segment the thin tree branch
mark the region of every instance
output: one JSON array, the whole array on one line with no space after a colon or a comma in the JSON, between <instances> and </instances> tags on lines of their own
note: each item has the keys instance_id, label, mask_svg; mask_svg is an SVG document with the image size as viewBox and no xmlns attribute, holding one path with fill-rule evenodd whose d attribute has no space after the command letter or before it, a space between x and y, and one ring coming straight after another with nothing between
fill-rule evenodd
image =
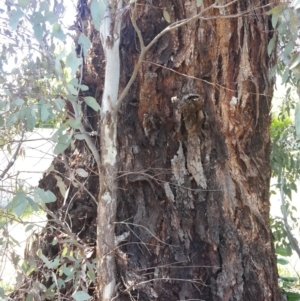
<instances>
[{"instance_id":1,"label":"thin tree branch","mask_svg":"<svg viewBox=\"0 0 300 301\"><path fill-rule=\"evenodd\" d=\"M6 174L14 164L19 153L21 146L22 145L25 132L25 126L23 126L21 137L21 139L14 154L13 155L8 164L4 170L1 174L0 176L0 180L4 180L3 179Z\"/></svg>"}]
</instances>

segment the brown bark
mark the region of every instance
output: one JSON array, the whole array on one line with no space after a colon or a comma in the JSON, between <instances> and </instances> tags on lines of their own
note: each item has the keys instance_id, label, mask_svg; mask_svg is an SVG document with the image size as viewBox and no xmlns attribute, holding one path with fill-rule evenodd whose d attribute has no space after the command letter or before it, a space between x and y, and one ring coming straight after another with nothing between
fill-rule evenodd
<instances>
[{"instance_id":1,"label":"brown bark","mask_svg":"<svg viewBox=\"0 0 300 301\"><path fill-rule=\"evenodd\" d=\"M164 35L149 51L136 79L119 111L117 140L118 154L117 212L116 236L130 230L130 237L115 250L117 274L116 300L205 300L209 301L244 300L283 300L278 288L276 263L269 224L269 190L270 170L269 163L270 141L269 132L270 118L269 113L273 83L269 76L269 70L272 64L266 50L271 34L271 26L263 6L268 2L256 0L246 1L240 0L227 8L209 10L205 15L206 19L198 20ZM163 16L164 8L170 14L171 22L191 17L197 13L196 1L155 0L138 4L137 24L140 29L146 45L168 25ZM98 32L90 25L87 33L93 44L90 63L85 66L83 81L89 85L91 95L96 95L100 104L102 94L104 75L104 57ZM128 81L139 56L139 41L126 11L121 36L121 92ZM92 238L95 242L95 220L89 220L91 227L80 233L82 239L88 230L93 233ZM96 196L98 187L95 176L87 183ZM98 116L93 115L89 120L93 128L97 129ZM243 14L239 17L223 18L231 14ZM80 208L82 201L77 197L74 202ZM51 186L49 182L43 184L45 188ZM213 3L204 1L205 7Z\"/></svg>"},{"instance_id":2,"label":"brown bark","mask_svg":"<svg viewBox=\"0 0 300 301\"><path fill-rule=\"evenodd\" d=\"M271 29L261 1L240 1L226 9L209 11L205 16L219 16L215 19L200 20L167 34L150 50L135 82L120 111L118 133L120 175L117 220L126 222L118 224L117 235L130 228L132 232L127 243L121 249L127 260L119 260L119 269L125 283L147 282L126 291L141 300L282 300L277 285L276 265L269 224L269 180L270 176L269 159L270 140L269 135L269 111L272 92L272 82L268 74L271 63L266 51ZM166 8L173 21L193 16L197 10L195 1L174 2L156 1L153 6L141 5L137 22L146 44L168 24L162 17L162 9ZM138 56L138 40L129 23L123 31L121 51L122 71L121 81L124 87L131 73ZM244 17L224 19L222 15L239 13L249 11ZM120 295L119 300L127 300L126 293ZM191 94L200 96L187 97Z\"/></svg>"}]
</instances>

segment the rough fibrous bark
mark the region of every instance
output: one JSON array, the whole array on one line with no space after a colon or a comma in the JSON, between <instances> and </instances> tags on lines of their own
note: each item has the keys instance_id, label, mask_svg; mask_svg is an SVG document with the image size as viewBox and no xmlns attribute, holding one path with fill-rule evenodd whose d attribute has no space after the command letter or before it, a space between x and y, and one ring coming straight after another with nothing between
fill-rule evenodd
<instances>
[{"instance_id":1,"label":"rough fibrous bark","mask_svg":"<svg viewBox=\"0 0 300 301\"><path fill-rule=\"evenodd\" d=\"M269 224L269 186L270 172L269 163L270 141L269 132L270 118L269 114L273 83L269 75L272 62L267 53L267 45L272 33L266 10L267 1L252 0L246 1L240 0L227 7L207 11L202 19L194 21L163 36L148 52L136 79L119 110L117 134L118 165L116 231L116 236L130 231L129 238L114 250L107 244L116 258L117 286L115 300L208 300L212 301L249 300L282 301L277 282L276 263ZM205 0L203 6L197 8L196 1L150 1L137 4L137 23L146 45L168 25L163 15L165 9L170 16L171 22L191 17L212 3ZM139 56L139 41L130 20L128 11L124 11L120 47L121 72L119 93L125 88ZM98 31L91 26L87 34L92 41L91 60L85 66L83 81L101 104L104 75L104 55ZM90 123L97 129L97 117L90 118ZM224 17L239 13L240 17Z\"/></svg>"}]
</instances>

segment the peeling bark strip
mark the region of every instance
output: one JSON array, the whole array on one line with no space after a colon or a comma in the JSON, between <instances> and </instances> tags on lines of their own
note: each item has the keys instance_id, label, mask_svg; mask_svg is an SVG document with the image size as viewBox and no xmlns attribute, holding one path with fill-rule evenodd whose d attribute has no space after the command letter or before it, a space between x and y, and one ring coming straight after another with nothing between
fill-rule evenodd
<instances>
[{"instance_id":1,"label":"peeling bark strip","mask_svg":"<svg viewBox=\"0 0 300 301\"><path fill-rule=\"evenodd\" d=\"M100 27L100 35L102 44L104 51L106 64L105 67L105 79L102 103L102 108L99 128L101 135L100 141L101 153L101 165L99 177L99 183L100 187L98 199L97 236L97 249L98 265L100 273L99 280L98 297L103 301L110 301L115 293L116 279L115 248L115 222L117 203L116 183L117 169L117 143L116 139L117 133L117 110L116 105L118 97L120 74L120 57L119 53L120 41L120 30L122 18L120 12L122 5L122 0L110 1Z\"/></svg>"}]
</instances>

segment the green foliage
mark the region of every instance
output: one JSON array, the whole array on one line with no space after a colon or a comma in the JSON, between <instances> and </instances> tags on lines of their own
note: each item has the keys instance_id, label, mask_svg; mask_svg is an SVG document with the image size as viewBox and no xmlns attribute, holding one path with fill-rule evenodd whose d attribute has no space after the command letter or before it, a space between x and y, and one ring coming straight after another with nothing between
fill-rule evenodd
<instances>
[{"instance_id":1,"label":"green foliage","mask_svg":"<svg viewBox=\"0 0 300 301\"><path fill-rule=\"evenodd\" d=\"M98 30L100 30L100 26L104 16L106 7L107 7L108 3L108 1L106 0L93 0L90 7L91 9L91 13L95 28Z\"/></svg>"},{"instance_id":2,"label":"green foliage","mask_svg":"<svg viewBox=\"0 0 300 301\"><path fill-rule=\"evenodd\" d=\"M291 111L295 106L290 96L292 91L288 90L286 99L283 103L279 115L273 117L271 127L272 149L271 158L272 176L277 180L271 192L281 192L281 177L285 179L283 186L283 197L285 201L285 209L289 222L289 226L294 229L299 227L298 220L296 217L297 209L292 203L292 193L297 191L297 186L295 183L299 180L300 170L300 154L299 141L297 140L296 129L290 116ZM275 247L275 251L278 257L277 261L279 265L288 265L289 261L281 256L288 258L292 256L292 252L293 246L289 238L283 219L279 217L271 219L271 225L274 238ZM282 291L286 296L288 300L298 300L300 297L298 285L299 281L298 277L286 277L279 273L280 277L279 282Z\"/></svg>"}]
</instances>

